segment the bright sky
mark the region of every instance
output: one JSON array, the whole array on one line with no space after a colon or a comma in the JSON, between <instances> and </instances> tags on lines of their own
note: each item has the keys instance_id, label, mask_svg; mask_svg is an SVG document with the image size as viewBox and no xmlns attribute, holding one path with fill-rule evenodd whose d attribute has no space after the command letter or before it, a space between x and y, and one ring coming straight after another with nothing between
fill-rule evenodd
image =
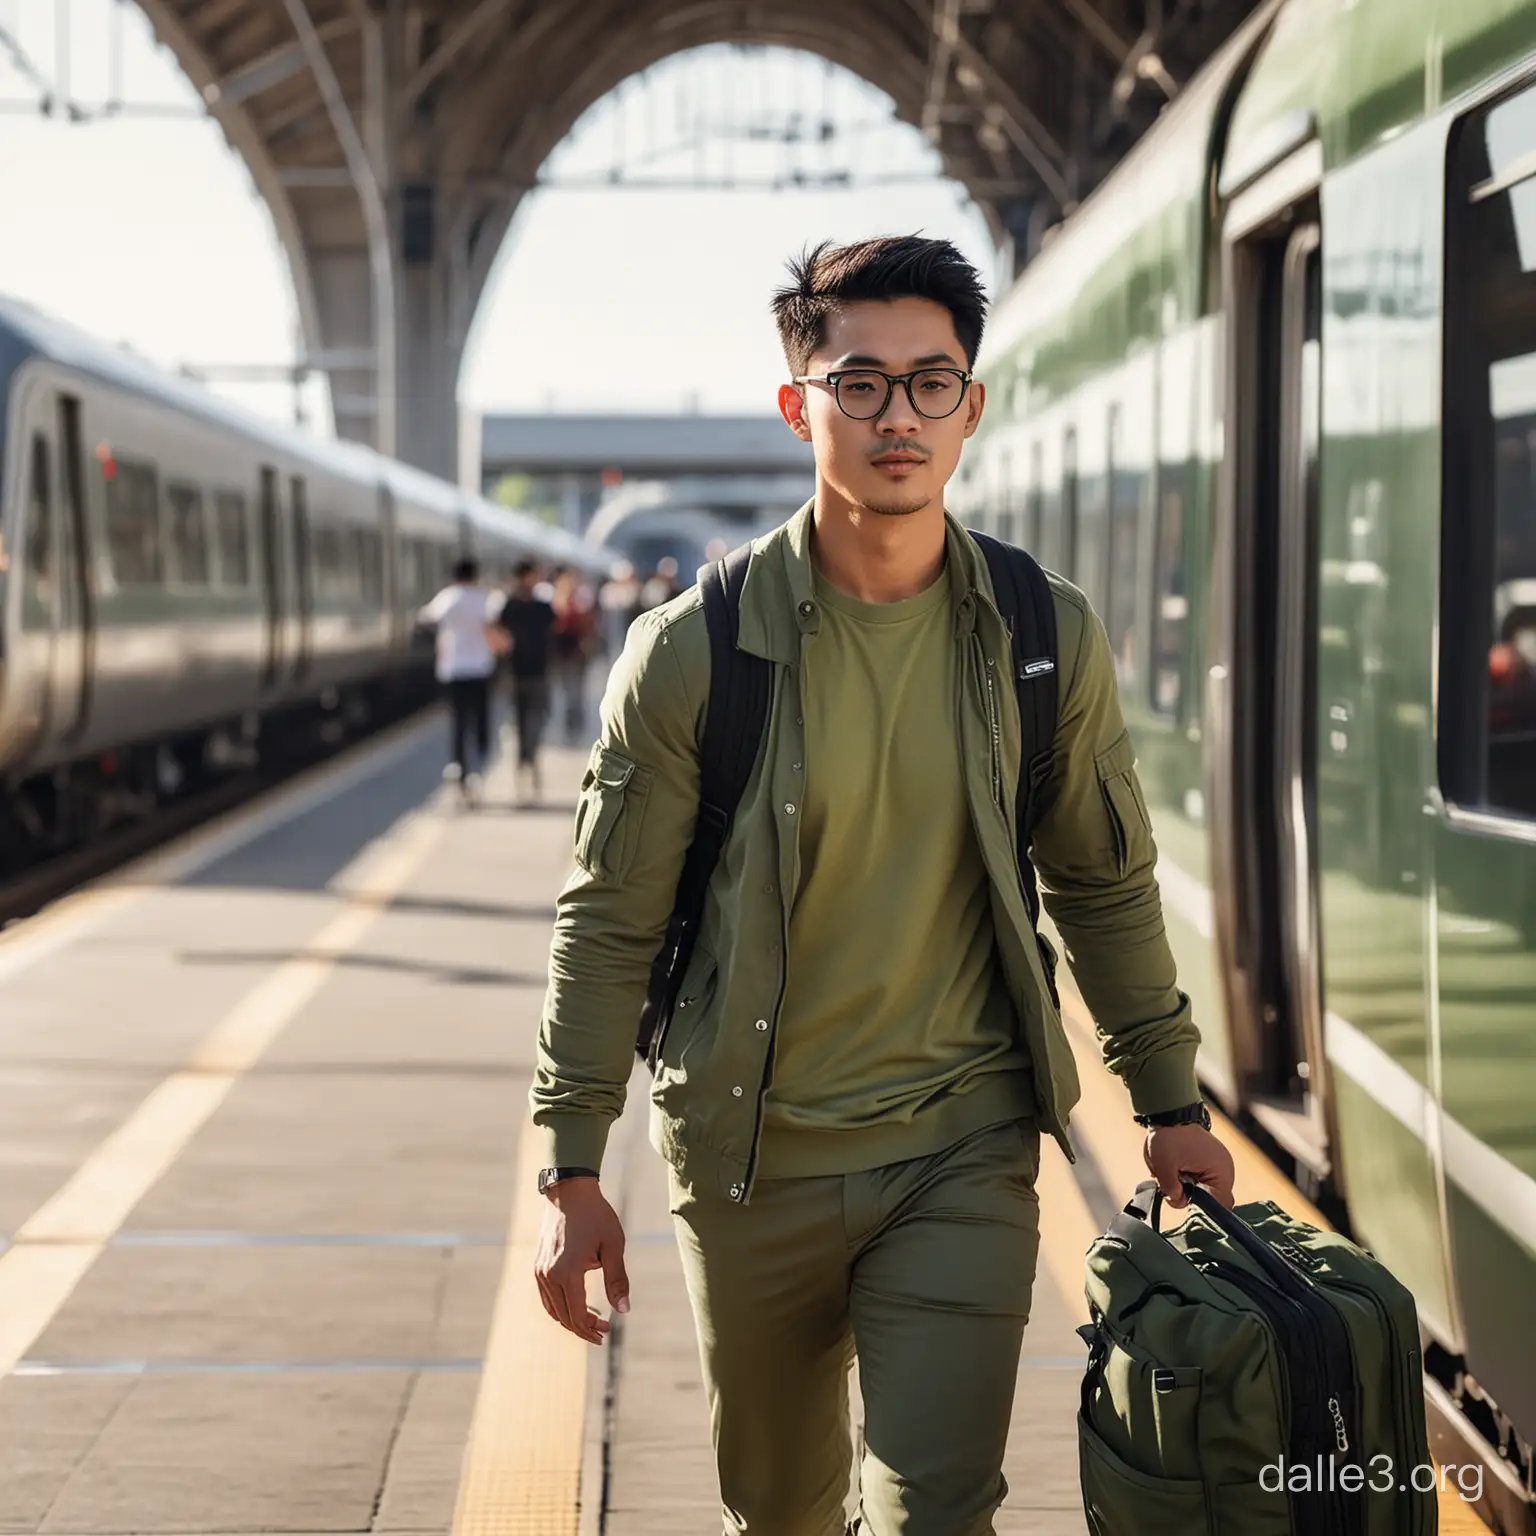
<instances>
[{"instance_id":1,"label":"bright sky","mask_svg":"<svg viewBox=\"0 0 1536 1536\"><path fill-rule=\"evenodd\" d=\"M646 147L688 146L651 158L646 174L776 174L792 152L809 169L821 154L846 164L847 147L691 144L694 123L729 121L741 129L794 108L857 125L858 164L863 171L928 179L846 190L720 191L545 189L524 200L479 316L459 395L478 409L771 411L784 368L766 306L788 255L810 241L916 230L953 239L990 279L996 259L984 221L955 184L930 175L937 159L916 130L889 122L890 101L863 82L808 57L770 49L748 57L718 49L673 60L592 109L549 166L567 180L607 170L622 136L631 162ZM54 0L0 0L0 290L168 365L286 363L294 356L296 325L284 258L244 168L208 119L129 117L71 125L36 114L37 93L2 46L8 35L46 79L59 79ZM197 108L197 97L135 9L124 7L124 93L130 102ZM107 99L110 0L74 0L69 93L88 106ZM285 386L224 387L267 415L292 417L292 393ZM312 423L328 425L322 392L312 391Z\"/></svg>"}]
</instances>

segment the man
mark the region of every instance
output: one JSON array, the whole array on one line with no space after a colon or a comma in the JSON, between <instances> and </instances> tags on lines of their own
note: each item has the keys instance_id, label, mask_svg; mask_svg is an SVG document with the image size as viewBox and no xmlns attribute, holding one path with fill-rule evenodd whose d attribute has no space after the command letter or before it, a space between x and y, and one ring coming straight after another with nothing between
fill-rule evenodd
<instances>
[{"instance_id":1,"label":"man","mask_svg":"<svg viewBox=\"0 0 1536 1536\"><path fill-rule=\"evenodd\" d=\"M490 680L495 668L495 656L489 632L495 613L494 596L479 584L479 565L471 556L459 559L452 568L452 584L440 591L419 613L419 622L436 630L436 676L446 692L451 709L450 760L444 770L444 779L458 784L466 804L478 803L489 746ZM474 737L475 757L471 760L467 750L470 733Z\"/></svg>"},{"instance_id":2,"label":"man","mask_svg":"<svg viewBox=\"0 0 1536 1536\"><path fill-rule=\"evenodd\" d=\"M1022 736L1009 676L1009 643L980 550L944 510L944 490L985 403L971 372L985 317L979 277L949 243L910 237L815 249L796 263L774 306L791 376L778 401L789 427L816 450L815 501L755 545L741 600L739 645L774 662L773 702L760 763L732 825L653 1084L652 1139L671 1164L671 1204L701 1343L727 1532L767 1536L841 1536L851 1457L845 1373L856 1352L866 1419L859 1530L878 1536L978 1536L991 1531L1037 1254L1036 1174L1042 1130L1063 1142L1078 1080L1022 891L1010 827ZM606 1135L622 1104L640 1006L697 814L698 739L710 679L707 629L696 589L636 621L610 684L577 819L577 871L561 893L532 1102L551 1170L536 1274L547 1311L578 1336L599 1343L609 1327L584 1302L583 1274L601 1266L610 1302L629 1311L622 1229L598 1179ZM1053 771L1032 846L1048 906L1135 1114L1172 1122L1148 1127L1146 1161L1176 1207L1187 1175L1232 1203L1232 1159L1202 1124L1194 1062L1198 1038L1164 935L1154 862L1105 632L1080 591L1052 577L1060 674Z\"/></svg>"},{"instance_id":3,"label":"man","mask_svg":"<svg viewBox=\"0 0 1536 1536\"><path fill-rule=\"evenodd\" d=\"M533 561L524 559L514 567L513 584L501 608L497 622L510 638L509 666L518 750L518 794L522 803L537 803L542 791L538 752L549 703L550 634L556 618L552 605L538 594L538 568Z\"/></svg>"}]
</instances>

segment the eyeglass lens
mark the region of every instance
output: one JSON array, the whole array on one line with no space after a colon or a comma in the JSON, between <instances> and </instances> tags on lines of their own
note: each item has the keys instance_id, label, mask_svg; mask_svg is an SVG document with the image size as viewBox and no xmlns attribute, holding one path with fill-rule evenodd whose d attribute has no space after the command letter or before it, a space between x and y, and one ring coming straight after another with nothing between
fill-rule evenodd
<instances>
[{"instance_id":1,"label":"eyeglass lens","mask_svg":"<svg viewBox=\"0 0 1536 1536\"><path fill-rule=\"evenodd\" d=\"M851 418L862 420L872 419L884 413L890 398L892 383L884 373L856 371L843 372L836 382L836 398L840 409ZM927 370L915 374L908 382L911 400L918 413L931 419L943 418L953 413L960 403L964 390L963 376L956 372L944 370Z\"/></svg>"}]
</instances>

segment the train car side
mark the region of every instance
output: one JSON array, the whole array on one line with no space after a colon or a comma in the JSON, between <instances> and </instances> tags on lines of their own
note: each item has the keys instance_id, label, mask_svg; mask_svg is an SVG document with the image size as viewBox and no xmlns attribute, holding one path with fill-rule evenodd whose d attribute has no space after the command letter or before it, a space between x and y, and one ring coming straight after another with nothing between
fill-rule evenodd
<instances>
[{"instance_id":1,"label":"train car side","mask_svg":"<svg viewBox=\"0 0 1536 1536\"><path fill-rule=\"evenodd\" d=\"M1085 588L1107 620L1155 824L1168 929L1205 1035L1199 1070L1214 1095L1259 1126L1414 1290L1427 1331L1430 1404L1447 1435L1475 1444L1490 1469L1489 1507L1509 1530L1531 1530L1536 1361L1523 1299L1536 1292L1536 1066L1527 1037L1536 988L1536 207L1536 6L1529 1L1292 3L1263 9L1063 231L999 307L983 373L992 395L963 493L974 522L1030 544Z\"/></svg>"}]
</instances>

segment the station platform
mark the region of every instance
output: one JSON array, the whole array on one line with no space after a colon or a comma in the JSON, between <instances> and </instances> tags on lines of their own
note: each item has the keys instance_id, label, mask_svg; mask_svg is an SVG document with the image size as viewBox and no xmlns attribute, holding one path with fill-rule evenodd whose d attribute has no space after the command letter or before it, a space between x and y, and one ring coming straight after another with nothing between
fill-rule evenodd
<instances>
[{"instance_id":1,"label":"station platform","mask_svg":"<svg viewBox=\"0 0 1536 1536\"><path fill-rule=\"evenodd\" d=\"M573 1340L545 1317L530 1274L539 1218L526 1110L555 894L570 868L571 822L585 751L550 750L543 807L516 809L507 768L491 773L484 807L468 813L439 782L443 723L432 716L400 727L5 934L0 955L0 1533L391 1533L395 1536L705 1536L720 1529L703 1391L659 1160L644 1142L641 1083L614 1138L605 1180L626 1221L633 1308L602 1349ZM1019 1379L999 1533L1083 1534L1074 1418L1083 1359L1081 1253L1141 1175L1140 1134L1078 1017L1084 1100L1073 1126L1083 1152L1074 1170L1048 1142L1041 1171L1042 1259ZM1238 1139L1240 1198L1273 1198L1317 1220L1271 1166ZM1454 1500L1442 1512L1442 1531L1483 1530Z\"/></svg>"}]
</instances>

